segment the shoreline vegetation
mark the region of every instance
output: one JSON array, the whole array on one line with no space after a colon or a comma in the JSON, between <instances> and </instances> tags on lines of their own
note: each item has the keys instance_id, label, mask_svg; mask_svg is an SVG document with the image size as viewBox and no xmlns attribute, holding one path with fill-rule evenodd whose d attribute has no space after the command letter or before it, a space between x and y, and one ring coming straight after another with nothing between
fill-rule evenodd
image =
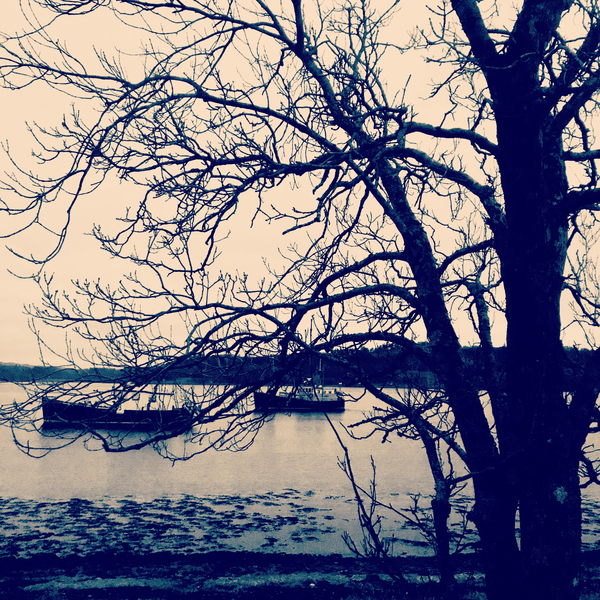
<instances>
[{"instance_id":1,"label":"shoreline vegetation","mask_svg":"<svg viewBox=\"0 0 600 600\"><path fill-rule=\"evenodd\" d=\"M443 598L433 557L393 557L386 568L374 561L337 555L279 554L237 551L215 551L206 553L180 554L160 552L143 555L102 553L85 556L71 556L41 555L26 559L12 557L0 559L0 599L39 600L138 600L142 599L163 600L260 600L291 600L296 598L320 600L396 600L421 600ZM456 583L449 592L452 600L485 600L484 584L479 556L471 553L455 559ZM600 596L600 551L584 552L582 572L582 600L597 600ZM408 591L398 588L389 570L403 573L410 584Z\"/></svg>"},{"instance_id":2,"label":"shoreline vegetation","mask_svg":"<svg viewBox=\"0 0 600 600\"><path fill-rule=\"evenodd\" d=\"M3 558L0 579L0 599L45 600L105 599L134 600L145 598L156 600L189 600L199 598L206 600L267 600L300 598L326 600L358 600L407 598L404 591L399 590L392 577L379 564L367 560L333 555L281 554L217 551L197 554L176 554L161 552L144 555L103 553L84 557L74 555L63 557L44 555L27 559ZM438 596L434 558L392 558L390 568L406 573L413 587L408 598L434 598ZM455 598L482 598L483 583L476 557L461 557Z\"/></svg>"}]
</instances>

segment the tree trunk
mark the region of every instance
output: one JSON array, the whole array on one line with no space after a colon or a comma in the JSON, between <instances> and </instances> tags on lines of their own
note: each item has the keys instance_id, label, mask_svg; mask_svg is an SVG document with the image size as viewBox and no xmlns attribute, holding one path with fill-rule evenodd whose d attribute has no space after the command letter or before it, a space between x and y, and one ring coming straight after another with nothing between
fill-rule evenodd
<instances>
[{"instance_id":1,"label":"tree trunk","mask_svg":"<svg viewBox=\"0 0 600 600\"><path fill-rule=\"evenodd\" d=\"M451 563L450 550L450 534L448 526L448 522L451 512L451 504L447 495L432 499L431 504L434 524L436 545L436 555L440 576L440 581L444 594L450 593L452 587L455 583L454 571Z\"/></svg>"},{"instance_id":2,"label":"tree trunk","mask_svg":"<svg viewBox=\"0 0 600 600\"><path fill-rule=\"evenodd\" d=\"M538 488L541 481L535 482L520 501L521 547L519 552L514 533L516 503L508 499L502 499L501 494L492 494L484 501L479 497L473 517L481 539L484 571L486 578L486 591L488 600L577 600L579 596L580 540L581 531L579 486L576 478L568 475L562 484L544 492Z\"/></svg>"},{"instance_id":3,"label":"tree trunk","mask_svg":"<svg viewBox=\"0 0 600 600\"><path fill-rule=\"evenodd\" d=\"M488 473L474 478L476 504L472 516L477 527L481 542L484 572L486 579L487 600L520 600L524 574L515 532L515 524L517 504L515 497L507 493L508 489L501 484L502 477L497 474Z\"/></svg>"},{"instance_id":4,"label":"tree trunk","mask_svg":"<svg viewBox=\"0 0 600 600\"><path fill-rule=\"evenodd\" d=\"M534 472L523 482L520 506L521 524L521 546L526 577L524 583L525 596L533 600L575 600L579 598L579 575L581 556L581 499L577 469L579 455L565 457L565 444L557 444L555 448L545 449L544 462L540 462L542 451L535 458Z\"/></svg>"},{"instance_id":5,"label":"tree trunk","mask_svg":"<svg viewBox=\"0 0 600 600\"><path fill-rule=\"evenodd\" d=\"M498 245L506 299L507 338L506 405L496 419L502 467L517 492L521 531L520 564L515 565L512 557L506 566L488 565L488 569L500 569L498 577L488 571L489 598L574 600L579 597L578 580L581 512L578 479L579 450L573 440L563 382L564 354L561 339L560 302L567 245L568 220L561 204L568 190L560 132L554 132L540 92L536 65L525 60L516 65L493 86L499 147L503 149L498 157L506 210L506 235ZM484 544L491 545L495 561L502 562L501 554L494 552L493 543L488 539ZM481 537L500 535L492 530Z\"/></svg>"},{"instance_id":6,"label":"tree trunk","mask_svg":"<svg viewBox=\"0 0 600 600\"><path fill-rule=\"evenodd\" d=\"M539 245L529 250L537 256L529 271L520 267L504 271L507 294L507 312L509 316L507 382L508 415L499 434L501 453L510 479L515 481L518 494L521 534L521 583L519 592L510 596L531 600L575 600L580 597L578 577L581 537L581 511L578 472L579 449L574 439L581 439L571 428L562 375L564 360L560 334L559 299L559 276L562 257L559 228L550 226L550 218L546 223L546 245L538 238ZM544 210L540 206L538 220L544 220ZM544 230L542 225L532 229Z\"/></svg>"}]
</instances>

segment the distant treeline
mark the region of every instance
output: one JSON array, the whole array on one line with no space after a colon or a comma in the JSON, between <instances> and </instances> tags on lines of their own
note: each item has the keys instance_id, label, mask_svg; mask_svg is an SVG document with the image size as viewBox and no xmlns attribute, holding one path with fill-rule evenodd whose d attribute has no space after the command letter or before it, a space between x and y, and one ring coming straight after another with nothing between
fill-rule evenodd
<instances>
[{"instance_id":1,"label":"distant treeline","mask_svg":"<svg viewBox=\"0 0 600 600\"><path fill-rule=\"evenodd\" d=\"M21 365L13 364L4 364L0 363L0 381L11 382L52 381L114 381L120 378L122 371L117 369L78 369L61 367Z\"/></svg>"},{"instance_id":2,"label":"distant treeline","mask_svg":"<svg viewBox=\"0 0 600 600\"><path fill-rule=\"evenodd\" d=\"M364 349L356 351L342 350L329 354L329 359L316 363L315 359L305 359L291 365L287 362L284 366L277 357L244 357L228 355L196 356L186 358L166 368L162 366L144 369L115 369L103 368L78 370L71 368L0 364L0 381L16 382L39 381L99 381L103 382L130 381L165 383L213 384L226 383L250 384L258 380L270 380L276 372L286 372L278 382L282 385L299 384L307 379L320 377L325 385L359 386L361 379L367 378L375 384L401 387L417 385L437 387L435 368L427 364L428 349L426 343L418 347L423 360L416 357L414 353L400 349L396 346L385 346L370 350ZM565 389L572 389L576 377L591 355L591 351L565 347L566 378ZM462 351L475 382L480 381L480 389L485 389L482 375L486 366L480 347L463 347ZM501 347L494 350L494 357L500 379L504 372L506 349ZM347 368L348 364L354 365L352 369Z\"/></svg>"},{"instance_id":3,"label":"distant treeline","mask_svg":"<svg viewBox=\"0 0 600 600\"><path fill-rule=\"evenodd\" d=\"M397 386L401 387L419 385L432 388L439 385L435 370L427 361L428 354L427 344L422 344L419 349L426 358L420 361L414 353L402 350L395 346L385 346L370 350L364 349L357 351L336 351L330 355L330 360L319 361L318 365L309 359L295 366L280 382L285 385L299 383L318 374L321 368L323 382L326 386L339 384L347 386L360 385L361 378L367 378L378 385ZM169 377L176 380L185 380L191 383L249 383L261 376L268 376L280 367L278 360L271 357L260 357L251 359L229 356L212 356L207 358L191 357L169 373ZM565 389L572 389L577 375L591 356L591 351L565 347ZM464 358L475 382L479 382L479 389L485 389L484 378L485 361L480 347L462 347ZM494 350L494 358L499 378L503 377L505 369L506 347L499 347ZM353 365L352 369L347 368L347 364Z\"/></svg>"}]
</instances>

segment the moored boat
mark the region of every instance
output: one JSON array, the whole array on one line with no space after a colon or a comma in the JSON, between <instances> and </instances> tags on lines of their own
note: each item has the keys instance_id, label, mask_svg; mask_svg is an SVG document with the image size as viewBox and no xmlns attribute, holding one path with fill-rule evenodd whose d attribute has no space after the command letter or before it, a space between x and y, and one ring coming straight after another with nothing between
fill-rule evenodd
<instances>
[{"instance_id":1,"label":"moored boat","mask_svg":"<svg viewBox=\"0 0 600 600\"><path fill-rule=\"evenodd\" d=\"M98 406L77 402L69 402L47 397L42 402L43 426L49 428L125 429L132 430L141 430L166 429L170 430L183 428L187 425L191 426L192 416L188 410L184 408L154 409L125 409L121 411L114 407Z\"/></svg>"},{"instance_id":2,"label":"moored boat","mask_svg":"<svg viewBox=\"0 0 600 600\"><path fill-rule=\"evenodd\" d=\"M326 388L322 386L302 386L290 392L268 392L258 391L254 393L254 399L255 411L270 412L340 412L345 410L345 397L338 388Z\"/></svg>"}]
</instances>

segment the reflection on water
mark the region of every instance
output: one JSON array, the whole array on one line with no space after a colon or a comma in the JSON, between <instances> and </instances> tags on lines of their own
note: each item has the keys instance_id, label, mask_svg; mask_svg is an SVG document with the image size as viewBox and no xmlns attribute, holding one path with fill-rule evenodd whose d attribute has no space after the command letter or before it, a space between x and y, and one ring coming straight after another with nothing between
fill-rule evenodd
<instances>
[{"instance_id":1,"label":"reflection on water","mask_svg":"<svg viewBox=\"0 0 600 600\"><path fill-rule=\"evenodd\" d=\"M37 459L24 455L14 444L11 430L0 426L0 496L39 499L99 498L105 496L121 498L130 495L150 499L169 494L188 494L196 496L223 494L254 494L291 488L341 494L349 493L348 482L338 466L337 458L342 452L323 414L278 414L262 428L254 444L244 452L212 451L173 465L150 448L118 454L87 450L81 441ZM381 444L381 437L358 441L347 439L355 472L367 484L370 477L370 455L375 458L380 490L395 494L431 493L432 485L425 457L418 442L396 439L391 443ZM357 420L370 407L367 399L356 403L349 403L346 411L333 417L333 421L349 424ZM0 402L5 403L23 395L23 391L11 384L0 384ZM48 441L40 433L21 434L20 439L35 447L47 445Z\"/></svg>"}]
</instances>

